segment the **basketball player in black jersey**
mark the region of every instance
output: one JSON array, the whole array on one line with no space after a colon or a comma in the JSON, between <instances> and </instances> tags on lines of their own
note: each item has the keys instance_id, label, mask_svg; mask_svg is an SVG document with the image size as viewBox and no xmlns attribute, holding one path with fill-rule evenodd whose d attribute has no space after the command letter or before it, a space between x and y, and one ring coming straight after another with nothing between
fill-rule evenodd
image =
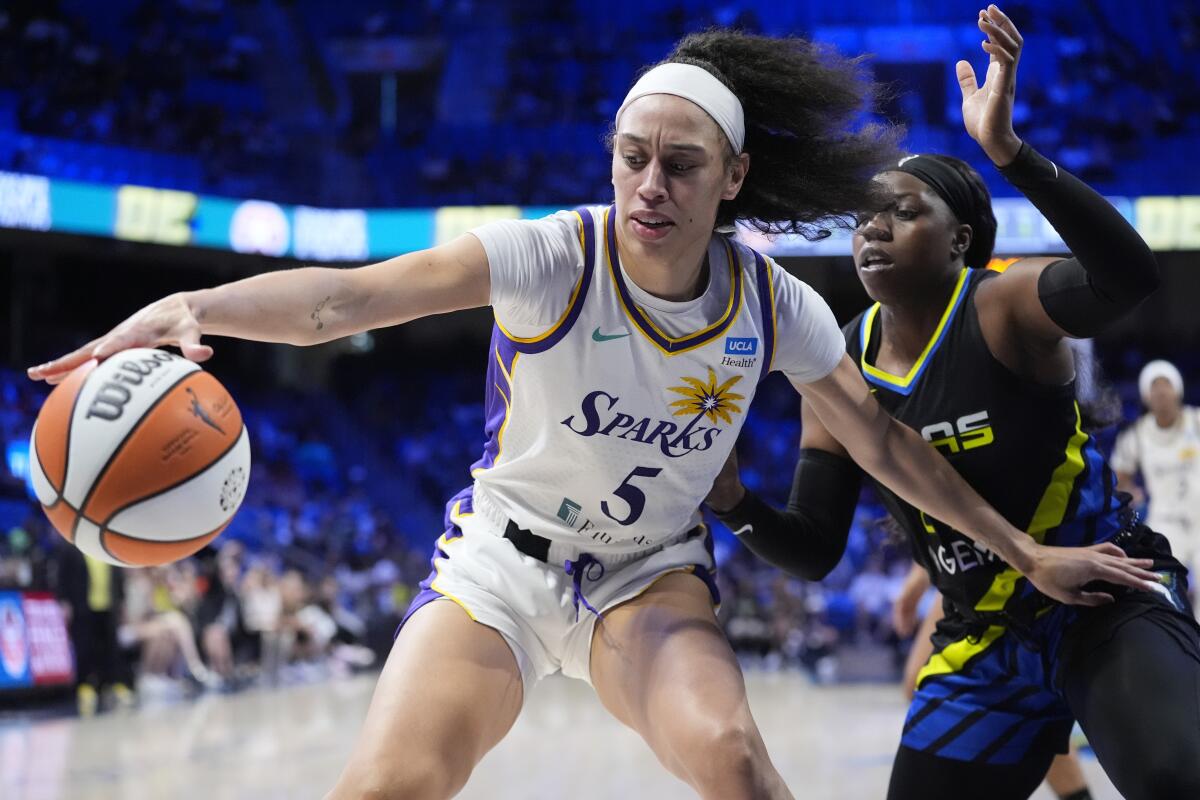
<instances>
[{"instance_id":1,"label":"basketball player in black jersey","mask_svg":"<svg viewBox=\"0 0 1200 800\"><path fill-rule=\"evenodd\" d=\"M990 6L978 19L991 61L982 88L966 61L957 64L966 128L1009 182L1022 191L1054 226L1075 257L1023 259L1002 274L982 269L990 259L997 226L981 176L960 160L944 156L913 156L877 177L891 198L860 217L853 242L856 269L874 305L845 327L847 347L882 405L896 418L923 434L992 506L1039 542L1073 547L1108 541L1139 557L1152 558L1161 580L1155 591L1127 591L1105 584L1091 585L1090 607L1061 605L1041 594L1000 558L877 484L876 489L911 540L914 555L944 596L945 617L933 635L934 653L920 673L892 773L888 798L1028 798L1057 752L1065 752L1072 721L1078 719L1107 774L1129 800L1200 797L1200 638L1186 601L1186 572L1171 555L1165 539L1139 523L1081 422L1067 337L1089 337L1128 311L1158 286L1155 258L1130 225L1101 196L1020 141L1011 126L1021 35L1000 9ZM800 455L787 512L775 511L741 487L734 464L718 480L707 502L753 552L796 575L818 580L841 559L863 474L810 410L804 408Z\"/></svg>"}]
</instances>

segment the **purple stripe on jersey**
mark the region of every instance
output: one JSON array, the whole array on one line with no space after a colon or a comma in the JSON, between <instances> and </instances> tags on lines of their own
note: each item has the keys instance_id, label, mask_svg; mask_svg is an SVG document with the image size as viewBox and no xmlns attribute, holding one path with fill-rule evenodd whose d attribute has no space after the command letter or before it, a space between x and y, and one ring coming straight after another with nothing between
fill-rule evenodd
<instances>
[{"instance_id":1,"label":"purple stripe on jersey","mask_svg":"<svg viewBox=\"0 0 1200 800\"><path fill-rule=\"evenodd\" d=\"M534 354L545 352L559 342L569 332L580 315L593 276L596 250L593 214L584 206L575 211L581 222L583 234L583 247L584 267L574 299L561 321L550 334L536 341L527 342L510 339L501 330L501 334L519 353Z\"/></svg>"},{"instance_id":2,"label":"purple stripe on jersey","mask_svg":"<svg viewBox=\"0 0 1200 800\"><path fill-rule=\"evenodd\" d=\"M487 377L485 388L485 447L482 457L472 465L471 470L492 468L500 452L499 433L505 422L513 398L509 381L518 354L535 354L544 352L560 341L570 330L581 313L594 271L596 240L592 213L586 207L575 211L581 222L583 237L584 269L574 301L567 311L561 323L550 335L537 342L518 342L506 335L498 325L494 325L490 344Z\"/></svg>"},{"instance_id":3,"label":"purple stripe on jersey","mask_svg":"<svg viewBox=\"0 0 1200 800\"><path fill-rule=\"evenodd\" d=\"M715 574L706 567L702 565L694 565L694 574L702 580L708 588L713 604L718 607L721 603L721 598L719 588L715 578Z\"/></svg>"},{"instance_id":4,"label":"purple stripe on jersey","mask_svg":"<svg viewBox=\"0 0 1200 800\"><path fill-rule=\"evenodd\" d=\"M769 273L770 265L762 255L754 251L757 279L757 284L763 324L763 358L760 375L760 381L766 378L769 373L773 357L775 345L775 323L773 303L771 278Z\"/></svg>"},{"instance_id":5,"label":"purple stripe on jersey","mask_svg":"<svg viewBox=\"0 0 1200 800\"><path fill-rule=\"evenodd\" d=\"M399 635L400 630L416 611L430 602L445 596L431 587L438 575L436 568L418 585L420 590L414 597L393 634L393 638ZM448 559L448 555L439 547L435 547L434 555L431 559L431 565L435 559ZM456 530L456 537L461 535L461 531ZM447 531L448 539L451 533Z\"/></svg>"},{"instance_id":6,"label":"purple stripe on jersey","mask_svg":"<svg viewBox=\"0 0 1200 800\"><path fill-rule=\"evenodd\" d=\"M720 592L716 580L716 569L710 570L705 566L697 564L694 568L694 574L704 582L709 590L712 601L715 606L719 606L721 602ZM701 526L698 530L702 530L705 537L704 542L705 547L714 565L716 564L714 546L714 542L711 531L705 526Z\"/></svg>"},{"instance_id":7,"label":"purple stripe on jersey","mask_svg":"<svg viewBox=\"0 0 1200 800\"><path fill-rule=\"evenodd\" d=\"M669 339L654 329L642 310L635 302L629 292L621 272L617 250L615 205L607 213L606 244L607 263L622 302L637 327L650 339L668 353L680 352L715 339L724 333L737 317L742 301L742 271L740 262L732 249L726 244L731 275L733 298L728 315L714 328L706 332L700 332L677 339Z\"/></svg>"},{"instance_id":8,"label":"purple stripe on jersey","mask_svg":"<svg viewBox=\"0 0 1200 800\"><path fill-rule=\"evenodd\" d=\"M412 600L401 621L395 630L393 636L393 640L399 635L400 631L415 612L424 606L433 601L444 596L435 590L428 588L423 588ZM426 585L426 582L421 582L423 587ZM437 576L432 576L429 580Z\"/></svg>"},{"instance_id":9,"label":"purple stripe on jersey","mask_svg":"<svg viewBox=\"0 0 1200 800\"><path fill-rule=\"evenodd\" d=\"M485 389L485 444L483 456L471 466L471 471L492 468L500 451L499 434L505 422L512 398L509 382L518 353L516 344L494 325L489 350L489 361Z\"/></svg>"},{"instance_id":10,"label":"purple stripe on jersey","mask_svg":"<svg viewBox=\"0 0 1200 800\"><path fill-rule=\"evenodd\" d=\"M459 505L459 513L464 515L473 513L473 483L454 495L445 505L444 518L444 525L447 539L457 538L461 533L452 517L455 505Z\"/></svg>"},{"instance_id":11,"label":"purple stripe on jersey","mask_svg":"<svg viewBox=\"0 0 1200 800\"><path fill-rule=\"evenodd\" d=\"M419 585L420 590L412 600L393 636L397 636L401 628L415 612L428 603L444 596L431 587L438 575L434 562L437 559L449 560L449 554L436 544L431 561L431 572ZM473 513L473 486L468 486L449 500L445 507L445 529L444 536L447 541L453 540L462 536L462 530L452 521L451 516L457 503L460 515Z\"/></svg>"}]
</instances>

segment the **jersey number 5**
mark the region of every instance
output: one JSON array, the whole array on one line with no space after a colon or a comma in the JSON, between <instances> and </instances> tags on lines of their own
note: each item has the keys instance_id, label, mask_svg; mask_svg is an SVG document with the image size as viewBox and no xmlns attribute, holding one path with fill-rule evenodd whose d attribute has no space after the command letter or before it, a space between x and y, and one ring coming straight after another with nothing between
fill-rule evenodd
<instances>
[{"instance_id":1,"label":"jersey number 5","mask_svg":"<svg viewBox=\"0 0 1200 800\"><path fill-rule=\"evenodd\" d=\"M601 502L601 509L604 514L618 523L625 526L630 525L637 521L644 511L646 499L644 492L632 483L633 479L638 477L653 478L661 472L662 468L640 467L635 467L613 492L615 496L623 500L629 507L629 512L624 518L620 518L612 513L607 500Z\"/></svg>"}]
</instances>

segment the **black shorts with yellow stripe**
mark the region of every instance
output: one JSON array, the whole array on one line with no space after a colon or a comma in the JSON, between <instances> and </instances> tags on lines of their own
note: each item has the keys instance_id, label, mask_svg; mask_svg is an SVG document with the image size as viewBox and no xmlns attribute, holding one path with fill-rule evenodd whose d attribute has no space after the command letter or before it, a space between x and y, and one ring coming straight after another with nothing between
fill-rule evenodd
<instances>
[{"instance_id":1,"label":"black shorts with yellow stripe","mask_svg":"<svg viewBox=\"0 0 1200 800\"><path fill-rule=\"evenodd\" d=\"M918 686L904 724L901 745L932 755L955 760L1001 765L1017 764L1036 751L1065 752L1074 719L1063 692L1063 669L1080 666L1073 654L1087 652L1092 640L1102 639L1110 633L1090 623L1086 608L1051 604L1028 626L987 625L968 621L948 607L934 635L935 651L918 677ZM1105 629L1146 613L1176 618L1183 627L1195 626L1187 596L1186 570L1173 559L1162 537L1139 525L1134 546L1121 544L1131 555L1153 557L1161 579L1158 592L1114 591L1118 604L1106 616Z\"/></svg>"}]
</instances>

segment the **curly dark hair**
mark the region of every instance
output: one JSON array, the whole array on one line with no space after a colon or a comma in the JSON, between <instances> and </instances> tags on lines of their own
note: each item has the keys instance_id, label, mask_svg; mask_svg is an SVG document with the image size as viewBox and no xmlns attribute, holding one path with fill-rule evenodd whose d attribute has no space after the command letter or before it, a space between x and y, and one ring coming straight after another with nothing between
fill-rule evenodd
<instances>
[{"instance_id":1,"label":"curly dark hair","mask_svg":"<svg viewBox=\"0 0 1200 800\"><path fill-rule=\"evenodd\" d=\"M741 219L764 233L799 233L811 239L829 235L818 223L852 227L855 212L867 206L874 192L871 179L884 165L899 158L896 143L903 131L897 126L878 124L851 127L860 113L871 108L877 96L877 87L863 76L862 58L843 58L831 48L796 37L774 38L715 28L683 38L664 62L688 63L706 69L731 90L742 103L746 129L744 152L751 155L751 168L737 198L720 203L716 224L725 226Z\"/></svg>"},{"instance_id":2,"label":"curly dark hair","mask_svg":"<svg viewBox=\"0 0 1200 800\"><path fill-rule=\"evenodd\" d=\"M973 234L971 244L964 256L964 265L973 268L984 268L991 261L996 239L997 223L992 206L991 195L980 173L967 162L956 157L942 154L922 154L952 168L964 178L971 192L973 211L972 218L960 221L971 226Z\"/></svg>"}]
</instances>

